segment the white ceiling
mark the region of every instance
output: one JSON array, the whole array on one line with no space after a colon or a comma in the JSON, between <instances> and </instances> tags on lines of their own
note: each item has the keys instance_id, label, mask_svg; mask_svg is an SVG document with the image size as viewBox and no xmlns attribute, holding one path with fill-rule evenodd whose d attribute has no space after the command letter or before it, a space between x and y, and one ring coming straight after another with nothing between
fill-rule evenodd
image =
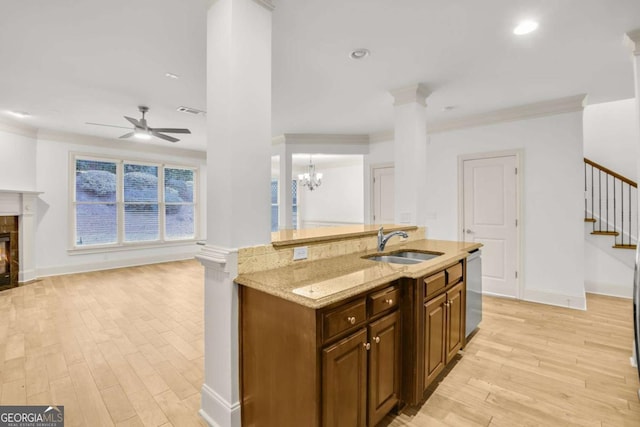
<instances>
[{"instance_id":1,"label":"white ceiling","mask_svg":"<svg viewBox=\"0 0 640 427\"><path fill-rule=\"evenodd\" d=\"M393 129L393 106L388 90L421 82L432 88L427 114L431 122L587 92L589 104L633 97L633 75L630 51L623 43L623 33L640 27L640 0L398 0L274 0L273 25L273 135L288 133L373 133ZM0 4L0 110L1 121L27 124L37 128L116 138L127 130L87 125L85 121L128 126L122 116L140 117L136 106L144 104L151 108L147 117L151 127L188 127L193 131L174 146L204 150L206 146L206 117L176 112L180 105L206 110L205 86L206 12L208 0L63 0L33 1L3 0ZM540 21L539 31L519 38L511 34L516 22L529 17ZM361 47L370 48L371 56L358 62L347 58L350 50ZM33 114L22 122L5 114L10 109ZM167 71L181 76L177 81L164 76ZM456 106L451 111L443 111L444 106ZM155 139L154 144L171 145Z\"/></svg>"}]
</instances>

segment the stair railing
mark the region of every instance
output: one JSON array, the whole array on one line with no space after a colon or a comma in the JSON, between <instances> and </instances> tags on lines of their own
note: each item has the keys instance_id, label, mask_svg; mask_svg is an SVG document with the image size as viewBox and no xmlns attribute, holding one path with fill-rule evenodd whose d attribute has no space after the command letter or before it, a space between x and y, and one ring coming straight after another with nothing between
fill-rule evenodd
<instances>
[{"instance_id":1,"label":"stair railing","mask_svg":"<svg viewBox=\"0 0 640 427\"><path fill-rule=\"evenodd\" d=\"M584 158L585 192L585 221L593 223L593 234L608 235L615 236L614 248L635 249L638 238L638 200L637 183L591 160Z\"/></svg>"}]
</instances>

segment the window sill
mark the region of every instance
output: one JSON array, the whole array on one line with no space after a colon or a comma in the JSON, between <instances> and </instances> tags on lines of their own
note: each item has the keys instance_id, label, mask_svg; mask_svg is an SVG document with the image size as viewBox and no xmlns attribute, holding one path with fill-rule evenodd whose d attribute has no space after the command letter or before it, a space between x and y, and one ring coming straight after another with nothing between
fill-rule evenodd
<instances>
[{"instance_id":1,"label":"window sill","mask_svg":"<svg viewBox=\"0 0 640 427\"><path fill-rule=\"evenodd\" d=\"M118 252L134 250L155 249L169 247L184 246L197 243L200 239L184 239L186 240L181 240L157 242L146 242L121 244L99 245L95 245L84 247L74 247L66 250L69 255L79 255L99 253Z\"/></svg>"}]
</instances>

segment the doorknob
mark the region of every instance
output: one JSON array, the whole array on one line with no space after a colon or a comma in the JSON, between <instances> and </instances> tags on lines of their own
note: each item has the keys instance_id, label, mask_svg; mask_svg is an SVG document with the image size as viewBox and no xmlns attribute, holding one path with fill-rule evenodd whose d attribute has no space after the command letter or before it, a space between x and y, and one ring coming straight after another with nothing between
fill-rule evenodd
<instances>
[{"instance_id":1,"label":"doorknob","mask_svg":"<svg viewBox=\"0 0 640 427\"><path fill-rule=\"evenodd\" d=\"M467 229L464 231L468 234L472 234L474 233L471 229Z\"/></svg>"}]
</instances>

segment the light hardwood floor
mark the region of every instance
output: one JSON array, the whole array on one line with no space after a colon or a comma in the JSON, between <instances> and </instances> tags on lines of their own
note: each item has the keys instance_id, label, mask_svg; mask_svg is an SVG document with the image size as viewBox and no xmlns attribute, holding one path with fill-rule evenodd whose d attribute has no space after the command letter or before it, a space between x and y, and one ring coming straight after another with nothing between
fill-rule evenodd
<instances>
[{"instance_id":1,"label":"light hardwood floor","mask_svg":"<svg viewBox=\"0 0 640 427\"><path fill-rule=\"evenodd\" d=\"M204 426L197 414L203 377L203 268L195 260L99 272L53 277L0 293L0 404L60 404L65 406L66 426ZM584 426L640 426L640 404L637 397L638 374L629 364L632 336L631 301L590 295L586 312L494 298L484 298L485 310L482 326L455 365L419 410L408 410L383 422L389 426Z\"/></svg>"}]
</instances>

